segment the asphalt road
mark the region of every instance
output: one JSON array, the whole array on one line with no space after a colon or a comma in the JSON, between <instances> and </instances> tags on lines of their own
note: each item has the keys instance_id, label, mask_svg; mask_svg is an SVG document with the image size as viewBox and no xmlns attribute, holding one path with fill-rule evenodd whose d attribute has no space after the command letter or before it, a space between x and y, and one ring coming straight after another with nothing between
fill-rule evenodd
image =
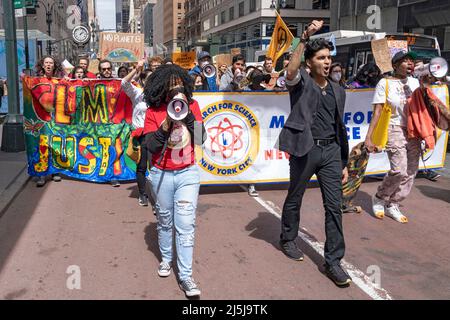
<instances>
[{"instance_id":1,"label":"asphalt road","mask_svg":"<svg viewBox=\"0 0 450 320\"><path fill-rule=\"evenodd\" d=\"M409 218L409 224L403 225L388 218L380 221L370 215L370 197L380 182L370 178L363 184L355 202L362 205L364 213L344 215L344 230L347 248L345 262L357 279L348 289L337 288L320 270L323 263L320 248L324 241L324 216L319 189L313 185L306 192L301 216L302 237L297 240L306 255L304 262L289 261L279 250L278 243L280 228L279 214L286 194L286 185L271 185L259 186L260 198L251 198L239 187L202 187L197 214L197 226L194 260L194 276L202 291L202 299L243 300L290 299L450 299L450 234L450 178L442 177L436 182L418 178L412 193L401 208ZM135 184L124 184L119 188L113 188L109 185L64 180L60 183L50 182L40 190L30 181L0 219L0 299L185 299L184 293L178 288L175 275L162 279L157 274L159 259L156 231L156 221L150 208L139 207L136 200L137 190ZM72 278L79 271L80 277L74 283Z\"/></svg>"}]
</instances>

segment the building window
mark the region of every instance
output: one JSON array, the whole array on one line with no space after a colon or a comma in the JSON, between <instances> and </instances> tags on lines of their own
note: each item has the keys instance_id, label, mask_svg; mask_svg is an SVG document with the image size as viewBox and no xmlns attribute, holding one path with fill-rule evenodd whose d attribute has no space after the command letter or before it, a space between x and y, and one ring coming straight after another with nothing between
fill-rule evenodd
<instances>
[{"instance_id":1,"label":"building window","mask_svg":"<svg viewBox=\"0 0 450 320\"><path fill-rule=\"evenodd\" d=\"M240 2L242 3L239 3L238 12L239 10L239 17L245 16L244 15L244 2Z\"/></svg>"},{"instance_id":2,"label":"building window","mask_svg":"<svg viewBox=\"0 0 450 320\"><path fill-rule=\"evenodd\" d=\"M311 9L322 9L326 10L330 8L330 0L313 0L313 8Z\"/></svg>"},{"instance_id":3,"label":"building window","mask_svg":"<svg viewBox=\"0 0 450 320\"><path fill-rule=\"evenodd\" d=\"M221 13L221 24L224 24L226 21L226 13L227 12L223 11Z\"/></svg>"},{"instance_id":4,"label":"building window","mask_svg":"<svg viewBox=\"0 0 450 320\"><path fill-rule=\"evenodd\" d=\"M283 8L290 9L295 9L295 0L286 0L285 3L285 7Z\"/></svg>"},{"instance_id":5,"label":"building window","mask_svg":"<svg viewBox=\"0 0 450 320\"><path fill-rule=\"evenodd\" d=\"M232 21L234 18L234 7L231 7L229 10L229 21Z\"/></svg>"},{"instance_id":6,"label":"building window","mask_svg":"<svg viewBox=\"0 0 450 320\"><path fill-rule=\"evenodd\" d=\"M178 3L178 10L181 10L182 8L182 4L180 3Z\"/></svg>"},{"instance_id":7,"label":"building window","mask_svg":"<svg viewBox=\"0 0 450 320\"><path fill-rule=\"evenodd\" d=\"M252 12L255 12L256 10L256 0L250 0L250 10L248 11Z\"/></svg>"}]
</instances>

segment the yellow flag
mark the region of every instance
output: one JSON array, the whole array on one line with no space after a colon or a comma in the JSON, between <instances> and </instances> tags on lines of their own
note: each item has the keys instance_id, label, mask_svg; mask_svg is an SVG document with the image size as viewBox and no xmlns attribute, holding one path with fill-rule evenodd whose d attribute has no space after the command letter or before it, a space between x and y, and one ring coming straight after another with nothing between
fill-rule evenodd
<instances>
[{"instance_id":1,"label":"yellow flag","mask_svg":"<svg viewBox=\"0 0 450 320\"><path fill-rule=\"evenodd\" d=\"M294 37L284 22L279 14L277 13L276 23L271 40L266 56L271 57L274 63L277 61L290 46L294 38Z\"/></svg>"}]
</instances>

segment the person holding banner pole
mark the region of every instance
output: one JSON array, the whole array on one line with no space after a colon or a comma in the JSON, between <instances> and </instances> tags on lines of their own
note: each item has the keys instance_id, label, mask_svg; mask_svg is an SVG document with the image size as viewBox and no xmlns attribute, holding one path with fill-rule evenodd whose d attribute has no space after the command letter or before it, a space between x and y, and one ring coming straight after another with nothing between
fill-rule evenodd
<instances>
[{"instance_id":1,"label":"person holding banner pole","mask_svg":"<svg viewBox=\"0 0 450 320\"><path fill-rule=\"evenodd\" d=\"M324 251L325 263L325 274L338 286L348 286L352 281L350 277L340 264L345 252L345 246L342 222L342 184L346 182L348 175L346 166L349 152L346 127L342 121L346 97L344 89L336 83L327 79L331 66L331 52L333 48L332 43L322 38L309 41L310 37L323 27L323 21L314 20L303 33L299 44L293 53L287 69L286 84L290 94L291 112L279 136L279 150L287 152L290 156L290 183L288 192L282 211L280 243L282 252L289 258L299 261L303 260L303 253L298 247L296 241L299 229L300 211L303 196L310 179L315 173L321 190L325 212L325 224L326 238ZM303 53L310 73L300 66Z\"/></svg>"},{"instance_id":2,"label":"person holding banner pole","mask_svg":"<svg viewBox=\"0 0 450 320\"><path fill-rule=\"evenodd\" d=\"M64 72L62 67L59 61L52 56L45 56L36 64L35 68L36 76L47 79L48 81L52 81L52 78L64 78ZM39 176L36 182L36 187L42 187L46 184L46 180L45 176ZM61 182L61 176L56 173L52 175L52 180L56 182Z\"/></svg>"},{"instance_id":3,"label":"person holding banner pole","mask_svg":"<svg viewBox=\"0 0 450 320\"><path fill-rule=\"evenodd\" d=\"M140 148L140 157L136 169L136 177L139 191L138 202L140 206L148 206L148 200L149 198L146 191L146 179L147 165L149 157L144 133L144 129L145 117L147 109L147 105L144 99L143 89L132 84L132 80L136 74L140 74L143 70L145 60L140 60L135 68L123 78L121 82L121 86L126 95L130 98L133 107L132 124L133 129L132 134L133 140L137 140Z\"/></svg>"},{"instance_id":4,"label":"person holding banner pole","mask_svg":"<svg viewBox=\"0 0 450 320\"><path fill-rule=\"evenodd\" d=\"M175 237L179 285L188 297L199 296L201 292L192 276L193 252L194 246L196 213L200 184L200 174L196 165L194 155L195 145L202 145L206 139L206 131L203 125L202 118L198 102L193 99L193 82L187 71L177 65L163 65L151 74L144 89L144 98L148 106L145 121L144 132L147 138L147 146L152 155L152 167L150 171L150 178L156 197L156 202L158 242L162 260L158 269L158 276L167 277L171 274L173 254L173 234L175 230ZM180 117L174 115L175 110L179 111Z\"/></svg>"},{"instance_id":5,"label":"person holding banner pole","mask_svg":"<svg viewBox=\"0 0 450 320\"><path fill-rule=\"evenodd\" d=\"M105 59L100 61L98 66L99 74L99 79L113 79L113 70L111 61ZM111 179L110 184L114 187L120 187L120 182L116 179Z\"/></svg>"}]
</instances>

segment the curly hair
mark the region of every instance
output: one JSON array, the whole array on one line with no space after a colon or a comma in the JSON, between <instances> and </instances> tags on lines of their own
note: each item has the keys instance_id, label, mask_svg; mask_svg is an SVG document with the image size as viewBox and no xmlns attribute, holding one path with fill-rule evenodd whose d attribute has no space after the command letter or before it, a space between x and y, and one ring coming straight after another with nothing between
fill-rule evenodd
<instances>
[{"instance_id":1,"label":"curly hair","mask_svg":"<svg viewBox=\"0 0 450 320\"><path fill-rule=\"evenodd\" d=\"M308 42L305 47L305 51L304 54L305 60L311 59L316 53L317 52L323 49L329 49L330 51L334 50L334 48L333 43L323 38L318 38Z\"/></svg>"},{"instance_id":2,"label":"curly hair","mask_svg":"<svg viewBox=\"0 0 450 320\"><path fill-rule=\"evenodd\" d=\"M380 76L381 71L380 70L376 64L372 62L369 62L361 67L361 68L357 73L355 80L361 84L362 85L370 84L369 83L370 77L371 75L375 78L371 81L377 83L381 78L381 74Z\"/></svg>"},{"instance_id":3,"label":"curly hair","mask_svg":"<svg viewBox=\"0 0 450 320\"><path fill-rule=\"evenodd\" d=\"M36 76L40 77L45 76L44 64L44 60L47 58L51 58L54 62L54 67L52 76L55 77L60 78L64 77L64 71L62 66L60 62L54 57L50 55L45 55L47 56L44 56L39 60L35 66L35 72Z\"/></svg>"},{"instance_id":4,"label":"curly hair","mask_svg":"<svg viewBox=\"0 0 450 320\"><path fill-rule=\"evenodd\" d=\"M163 65L156 69L147 79L144 89L144 99L149 107L158 107L167 100L168 95L172 88L179 83L183 85L184 89L184 93L189 103L192 103L193 81L188 72L179 66L174 64L169 64L167 65Z\"/></svg>"}]
</instances>

